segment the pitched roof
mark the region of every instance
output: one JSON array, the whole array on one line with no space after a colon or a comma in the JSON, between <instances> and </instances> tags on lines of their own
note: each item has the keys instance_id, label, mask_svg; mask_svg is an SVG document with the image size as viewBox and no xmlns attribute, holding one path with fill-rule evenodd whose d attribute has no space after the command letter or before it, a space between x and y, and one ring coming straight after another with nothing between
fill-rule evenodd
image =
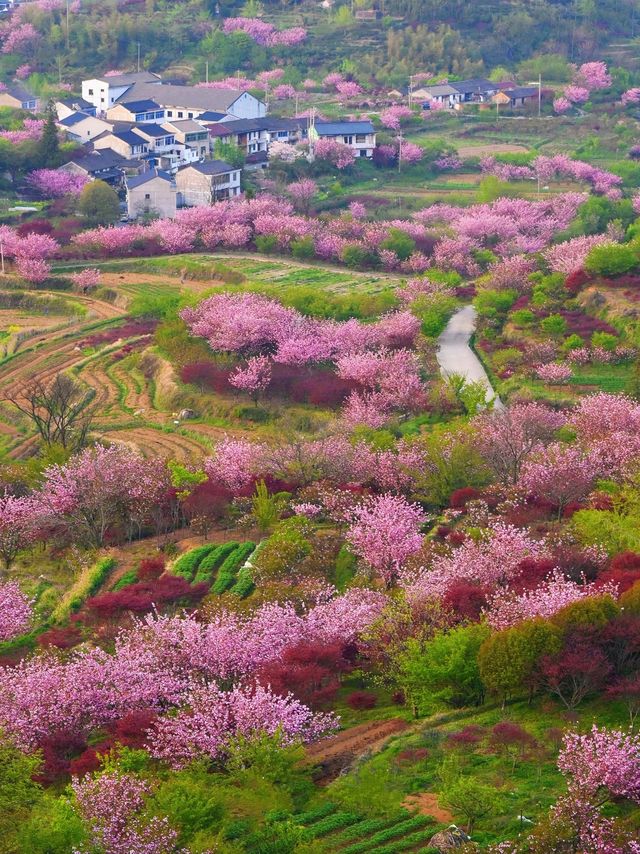
<instances>
[{"instance_id":1,"label":"pitched roof","mask_svg":"<svg viewBox=\"0 0 640 854\"><path fill-rule=\"evenodd\" d=\"M126 179L126 185L129 190L145 184L157 178L172 183L173 179L171 175L165 171L157 168L153 168L139 175L133 176L128 176Z\"/></svg>"},{"instance_id":2,"label":"pitched roof","mask_svg":"<svg viewBox=\"0 0 640 854\"><path fill-rule=\"evenodd\" d=\"M169 120L163 123L162 128L171 128L177 131L185 133L196 132L206 132L207 129L193 119L182 119L178 120Z\"/></svg>"},{"instance_id":3,"label":"pitched roof","mask_svg":"<svg viewBox=\"0 0 640 854\"><path fill-rule=\"evenodd\" d=\"M132 86L135 84L152 84L157 86L160 81L159 75L146 71L141 72L134 72L114 75L100 76L93 78L109 84L109 86L117 87L122 86Z\"/></svg>"},{"instance_id":4,"label":"pitched roof","mask_svg":"<svg viewBox=\"0 0 640 854\"><path fill-rule=\"evenodd\" d=\"M81 112L75 112L63 119L57 121L57 123L66 127L71 127L89 118L95 119L95 116L91 116L85 113Z\"/></svg>"},{"instance_id":5,"label":"pitched roof","mask_svg":"<svg viewBox=\"0 0 640 854\"><path fill-rule=\"evenodd\" d=\"M208 133L212 138L230 136L233 132L231 127L231 123L215 123L207 126Z\"/></svg>"},{"instance_id":6,"label":"pitched roof","mask_svg":"<svg viewBox=\"0 0 640 854\"><path fill-rule=\"evenodd\" d=\"M134 113L148 111L148 110L155 111L161 109L160 105L150 99L141 99L143 100L131 101L119 101L118 104L121 105L126 109Z\"/></svg>"},{"instance_id":7,"label":"pitched roof","mask_svg":"<svg viewBox=\"0 0 640 854\"><path fill-rule=\"evenodd\" d=\"M74 96L67 99L60 99L56 102L69 108L81 111L88 110L95 110L95 106L81 97L77 96Z\"/></svg>"},{"instance_id":8,"label":"pitched roof","mask_svg":"<svg viewBox=\"0 0 640 854\"><path fill-rule=\"evenodd\" d=\"M221 112L210 110L206 110L198 116L198 120L204 120L214 122L218 122L224 119L227 114L225 112Z\"/></svg>"},{"instance_id":9,"label":"pitched roof","mask_svg":"<svg viewBox=\"0 0 640 854\"><path fill-rule=\"evenodd\" d=\"M512 88L500 90L511 98L524 98L537 96L538 92L538 87L512 87Z\"/></svg>"},{"instance_id":10,"label":"pitched roof","mask_svg":"<svg viewBox=\"0 0 640 854\"><path fill-rule=\"evenodd\" d=\"M119 132L112 132L112 136L126 143L131 146L139 146L144 144L148 141L132 131L121 131Z\"/></svg>"},{"instance_id":11,"label":"pitched roof","mask_svg":"<svg viewBox=\"0 0 640 854\"><path fill-rule=\"evenodd\" d=\"M120 98L118 102L128 101L132 99L152 99L162 106L181 107L188 109L201 110L226 111L240 97L244 94L241 90L228 90L199 87L165 84L136 83L131 89Z\"/></svg>"},{"instance_id":12,"label":"pitched roof","mask_svg":"<svg viewBox=\"0 0 640 854\"><path fill-rule=\"evenodd\" d=\"M460 81L455 81L450 84L456 91L462 94L465 94L489 91L497 91L497 85L489 80L482 78L477 78Z\"/></svg>"},{"instance_id":13,"label":"pitched roof","mask_svg":"<svg viewBox=\"0 0 640 854\"><path fill-rule=\"evenodd\" d=\"M159 138L171 135L171 131L167 131L165 128L158 124L152 123L144 124L137 125L132 129L136 134L143 135L145 134L153 138Z\"/></svg>"},{"instance_id":14,"label":"pitched roof","mask_svg":"<svg viewBox=\"0 0 640 854\"><path fill-rule=\"evenodd\" d=\"M18 83L9 83L3 91L3 92L23 102L32 101L36 101L36 96L31 93Z\"/></svg>"},{"instance_id":15,"label":"pitched roof","mask_svg":"<svg viewBox=\"0 0 640 854\"><path fill-rule=\"evenodd\" d=\"M182 171L182 169L191 168L205 175L209 175L222 174L230 172L237 171L236 168L225 162L220 160L209 160L187 165L177 171Z\"/></svg>"},{"instance_id":16,"label":"pitched roof","mask_svg":"<svg viewBox=\"0 0 640 854\"><path fill-rule=\"evenodd\" d=\"M374 128L371 122L365 121L345 121L343 122L316 122L315 128L319 136L327 136L347 134L371 134L375 132Z\"/></svg>"},{"instance_id":17,"label":"pitched roof","mask_svg":"<svg viewBox=\"0 0 640 854\"><path fill-rule=\"evenodd\" d=\"M73 164L90 173L101 171L105 169L122 166L127 163L126 159L111 149L102 149L91 152L85 153L74 156L66 165Z\"/></svg>"},{"instance_id":18,"label":"pitched roof","mask_svg":"<svg viewBox=\"0 0 640 854\"><path fill-rule=\"evenodd\" d=\"M422 86L415 90L414 89L413 96L423 92L434 97L441 97L459 94L459 90L448 84L438 84L431 86Z\"/></svg>"}]
</instances>

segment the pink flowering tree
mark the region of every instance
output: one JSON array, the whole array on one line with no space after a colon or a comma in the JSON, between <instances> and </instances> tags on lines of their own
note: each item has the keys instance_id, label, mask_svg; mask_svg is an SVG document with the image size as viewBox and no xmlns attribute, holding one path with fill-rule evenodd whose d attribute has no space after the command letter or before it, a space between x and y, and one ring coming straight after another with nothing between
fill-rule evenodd
<instances>
[{"instance_id":1,"label":"pink flowering tree","mask_svg":"<svg viewBox=\"0 0 640 854\"><path fill-rule=\"evenodd\" d=\"M301 211L308 212L311 201L318 191L318 185L312 179L304 178L298 181L290 183L287 188L287 192L291 197L296 207Z\"/></svg>"},{"instance_id":2,"label":"pink flowering tree","mask_svg":"<svg viewBox=\"0 0 640 854\"><path fill-rule=\"evenodd\" d=\"M363 91L361 86L356 81L339 81L336 85L336 90L341 97L346 98L354 98L362 94Z\"/></svg>"},{"instance_id":3,"label":"pink flowering tree","mask_svg":"<svg viewBox=\"0 0 640 854\"><path fill-rule=\"evenodd\" d=\"M564 98L573 104L582 104L588 101L590 93L588 89L584 87L575 85L570 85L565 88L564 93Z\"/></svg>"},{"instance_id":4,"label":"pink flowering tree","mask_svg":"<svg viewBox=\"0 0 640 854\"><path fill-rule=\"evenodd\" d=\"M612 78L608 71L606 63L602 61L592 61L581 65L577 71L573 81L591 91L609 88L612 84Z\"/></svg>"},{"instance_id":5,"label":"pink flowering tree","mask_svg":"<svg viewBox=\"0 0 640 854\"><path fill-rule=\"evenodd\" d=\"M566 422L563 415L541 404L539 403L517 404L504 409L481 414L474 420L482 456L501 483L513 485L518 481L523 466L532 455L551 441L555 433Z\"/></svg>"},{"instance_id":6,"label":"pink flowering tree","mask_svg":"<svg viewBox=\"0 0 640 854\"><path fill-rule=\"evenodd\" d=\"M409 503L404 497L384 494L379 496L368 498L354 510L351 523L347 531L346 539L354 553L363 560L370 569L383 580L387 587L393 586L406 560L422 548L423 537L419 530L427 518L419 505Z\"/></svg>"},{"instance_id":7,"label":"pink flowering tree","mask_svg":"<svg viewBox=\"0 0 640 854\"><path fill-rule=\"evenodd\" d=\"M587 453L576 445L566 445L559 443L552 443L523 466L517 487L524 493L533 495L548 501L556 507L560 519L568 504L584 499L594 487L596 479L604 474L601 463L595 455Z\"/></svg>"},{"instance_id":8,"label":"pink flowering tree","mask_svg":"<svg viewBox=\"0 0 640 854\"><path fill-rule=\"evenodd\" d=\"M86 268L78 272L72 273L70 277L76 289L82 293L85 293L91 289L99 286L101 279L101 271L97 268Z\"/></svg>"},{"instance_id":9,"label":"pink flowering tree","mask_svg":"<svg viewBox=\"0 0 640 854\"><path fill-rule=\"evenodd\" d=\"M285 100L295 98L296 92L295 88L289 84L279 84L274 88L273 92L273 96L278 100Z\"/></svg>"},{"instance_id":10,"label":"pink flowering tree","mask_svg":"<svg viewBox=\"0 0 640 854\"><path fill-rule=\"evenodd\" d=\"M355 153L351 147L347 145L328 138L322 138L313 144L313 153L316 158L327 161L339 169L344 169L352 166L355 162Z\"/></svg>"},{"instance_id":11,"label":"pink flowering tree","mask_svg":"<svg viewBox=\"0 0 640 854\"><path fill-rule=\"evenodd\" d=\"M166 468L161 460L146 460L127 448L116 446L106 447L98 445L72 457L68 464L51 466L45 470L43 486L38 498L52 518L67 526L77 541L99 547L103 544L107 533L113 526L122 525L126 528L143 523L168 489Z\"/></svg>"},{"instance_id":12,"label":"pink flowering tree","mask_svg":"<svg viewBox=\"0 0 640 854\"><path fill-rule=\"evenodd\" d=\"M238 17L225 19L223 30L226 34L238 31L244 32L258 44L268 47L276 47L281 46L290 47L300 44L307 39L307 30L302 27L295 27L279 31L273 25L258 18L250 18Z\"/></svg>"},{"instance_id":13,"label":"pink flowering tree","mask_svg":"<svg viewBox=\"0 0 640 854\"><path fill-rule=\"evenodd\" d=\"M29 497L18 497L5 493L0 499L0 556L4 563L5 570L9 570L20 551L30 546L37 539L38 527L43 517L42 510L37 501Z\"/></svg>"},{"instance_id":14,"label":"pink flowering tree","mask_svg":"<svg viewBox=\"0 0 640 854\"><path fill-rule=\"evenodd\" d=\"M552 384L565 384L572 378L573 372L570 366L564 364L550 363L537 365L534 369L537 377L545 382Z\"/></svg>"},{"instance_id":15,"label":"pink flowering tree","mask_svg":"<svg viewBox=\"0 0 640 854\"><path fill-rule=\"evenodd\" d=\"M24 80L28 78L32 72L32 67L28 64L21 64L16 70L15 75L16 79L20 80Z\"/></svg>"},{"instance_id":16,"label":"pink flowering tree","mask_svg":"<svg viewBox=\"0 0 640 854\"><path fill-rule=\"evenodd\" d=\"M553 109L556 114L561 115L567 113L571 109L572 105L570 100L563 96L561 96L553 100Z\"/></svg>"},{"instance_id":17,"label":"pink flowering tree","mask_svg":"<svg viewBox=\"0 0 640 854\"><path fill-rule=\"evenodd\" d=\"M44 198L56 198L68 195L79 195L88 180L85 176L72 174L63 170L49 169L40 169L32 172L26 177L27 182Z\"/></svg>"},{"instance_id":18,"label":"pink flowering tree","mask_svg":"<svg viewBox=\"0 0 640 854\"><path fill-rule=\"evenodd\" d=\"M558 758L558 767L567 778L570 791L574 791L586 800L602 804L612 797L623 797L640 804L640 735L602 728L594 725L589 733L583 734L572 732L565 734L564 742Z\"/></svg>"},{"instance_id":19,"label":"pink flowering tree","mask_svg":"<svg viewBox=\"0 0 640 854\"><path fill-rule=\"evenodd\" d=\"M37 43L41 40L41 35L31 23L23 23L17 25L6 31L2 45L2 53L6 54L15 53L21 53L29 49L33 49Z\"/></svg>"},{"instance_id":20,"label":"pink flowering tree","mask_svg":"<svg viewBox=\"0 0 640 854\"><path fill-rule=\"evenodd\" d=\"M246 392L250 395L256 404L260 394L267 389L271 381L271 372L272 372L270 359L266 356L257 356L249 359L244 367L237 368L229 377L229 383L236 388Z\"/></svg>"},{"instance_id":21,"label":"pink flowering tree","mask_svg":"<svg viewBox=\"0 0 640 854\"><path fill-rule=\"evenodd\" d=\"M381 112L380 116L380 120L384 127L394 130L399 130L402 122L413 117L413 112L409 107L401 105L394 105Z\"/></svg>"},{"instance_id":22,"label":"pink flowering tree","mask_svg":"<svg viewBox=\"0 0 640 854\"><path fill-rule=\"evenodd\" d=\"M151 738L152 754L178 768L199 757L219 759L224 757L233 738L239 736L250 738L263 733L279 736L283 744L291 744L297 741L310 741L328 733L337 726L337 720L331 714L315 714L291 695L281 696L260 685L252 687L236 687L226 693L211 685L203 688L196 688L187 699L188 706L174 717L160 719Z\"/></svg>"},{"instance_id":23,"label":"pink flowering tree","mask_svg":"<svg viewBox=\"0 0 640 854\"><path fill-rule=\"evenodd\" d=\"M75 778L72 782L74 800L73 805L84 821L88 831L91 849L102 851L106 854L130 854L134 851L140 854L170 854L175 851L177 834L169 825L167 819L154 816L144 816L146 802L151 792L149 785L141 779L114 771L108 771L94 777Z\"/></svg>"},{"instance_id":24,"label":"pink flowering tree","mask_svg":"<svg viewBox=\"0 0 640 854\"><path fill-rule=\"evenodd\" d=\"M16 583L12 581L0 585L0 641L6 641L25 633L29 627L32 619L32 602L22 592Z\"/></svg>"},{"instance_id":25,"label":"pink flowering tree","mask_svg":"<svg viewBox=\"0 0 640 854\"><path fill-rule=\"evenodd\" d=\"M624 106L633 105L640 103L640 88L634 87L624 92L621 97L621 101Z\"/></svg>"}]
</instances>

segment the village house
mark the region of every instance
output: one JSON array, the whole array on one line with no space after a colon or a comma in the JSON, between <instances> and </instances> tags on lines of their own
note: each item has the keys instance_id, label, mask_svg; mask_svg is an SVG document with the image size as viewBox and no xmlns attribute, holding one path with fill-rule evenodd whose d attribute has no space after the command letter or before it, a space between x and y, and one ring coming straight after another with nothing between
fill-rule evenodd
<instances>
[{"instance_id":1,"label":"village house","mask_svg":"<svg viewBox=\"0 0 640 854\"><path fill-rule=\"evenodd\" d=\"M171 218L175 217L177 206L177 191L175 179L168 173L155 167L139 175L127 177L125 183L128 219L135 219L145 216L156 216L162 218Z\"/></svg>"},{"instance_id":2,"label":"village house","mask_svg":"<svg viewBox=\"0 0 640 854\"><path fill-rule=\"evenodd\" d=\"M93 141L94 150L106 149L110 149L126 159L141 158L149 152L149 140L131 130L114 131L104 133Z\"/></svg>"},{"instance_id":3,"label":"village house","mask_svg":"<svg viewBox=\"0 0 640 854\"><path fill-rule=\"evenodd\" d=\"M90 142L102 134L112 131L112 125L108 122L95 116L80 112L74 112L61 119L58 120L56 124L59 129L65 133L68 139L75 142L84 143Z\"/></svg>"},{"instance_id":4,"label":"village house","mask_svg":"<svg viewBox=\"0 0 640 854\"><path fill-rule=\"evenodd\" d=\"M120 186L127 174L133 175L139 173L144 166L140 160L128 160L109 148L104 150L78 153L59 168L74 175L81 175L90 180L101 180L113 186Z\"/></svg>"},{"instance_id":5,"label":"village house","mask_svg":"<svg viewBox=\"0 0 640 854\"><path fill-rule=\"evenodd\" d=\"M74 96L68 99L55 101L54 106L58 119L61 120L69 116L79 112L92 116L96 116L96 109L94 105L82 98Z\"/></svg>"},{"instance_id":6,"label":"village house","mask_svg":"<svg viewBox=\"0 0 640 854\"><path fill-rule=\"evenodd\" d=\"M342 122L317 122L309 128L308 133L309 140L313 142L319 139L331 139L349 146L354 152L356 157L371 158L376 145L376 132L370 121L344 121Z\"/></svg>"},{"instance_id":7,"label":"village house","mask_svg":"<svg viewBox=\"0 0 640 854\"><path fill-rule=\"evenodd\" d=\"M177 85L156 85L152 83L142 82L134 85L118 99L123 103L148 99L152 100L165 110L165 118L169 120L178 119L194 119L207 112L221 113L223 116L232 115L238 118L258 118L266 114L266 105L249 93L238 90L227 90Z\"/></svg>"},{"instance_id":8,"label":"village house","mask_svg":"<svg viewBox=\"0 0 640 854\"><path fill-rule=\"evenodd\" d=\"M425 86L412 90L411 96L413 102L422 102L425 107L430 101L434 101L452 107L461 100L461 93L450 84L436 84L429 86Z\"/></svg>"},{"instance_id":9,"label":"village house","mask_svg":"<svg viewBox=\"0 0 640 854\"><path fill-rule=\"evenodd\" d=\"M521 108L530 103L537 103L539 96L539 91L537 86L531 87L522 87L514 86L516 87L501 90L498 94L506 96L509 101L509 106L513 109Z\"/></svg>"},{"instance_id":10,"label":"village house","mask_svg":"<svg viewBox=\"0 0 640 854\"><path fill-rule=\"evenodd\" d=\"M24 87L17 83L10 83L4 90L0 92L0 106L9 107L26 110L34 112L38 110L38 101L37 97L27 91Z\"/></svg>"},{"instance_id":11,"label":"village house","mask_svg":"<svg viewBox=\"0 0 640 854\"><path fill-rule=\"evenodd\" d=\"M175 177L178 194L178 204L184 206L203 206L210 205L218 201L239 195L241 191L241 171L220 160L208 160L181 167L177 172Z\"/></svg>"},{"instance_id":12,"label":"village house","mask_svg":"<svg viewBox=\"0 0 640 854\"><path fill-rule=\"evenodd\" d=\"M211 139L208 130L196 121L187 119L164 122L162 127L172 132L177 142L193 151L197 155L195 159L203 159L210 155L212 147Z\"/></svg>"},{"instance_id":13,"label":"village house","mask_svg":"<svg viewBox=\"0 0 640 854\"><path fill-rule=\"evenodd\" d=\"M120 102L115 104L106 111L107 120L114 121L130 122L137 124L158 122L165 118L165 110L152 99L144 99L144 100Z\"/></svg>"},{"instance_id":14,"label":"village house","mask_svg":"<svg viewBox=\"0 0 640 854\"><path fill-rule=\"evenodd\" d=\"M136 84L151 86L157 86L161 84L160 76L143 70L143 72L133 72L125 74L109 75L98 78L93 78L82 82L82 97L96 108L98 112L104 113L119 99Z\"/></svg>"}]
</instances>

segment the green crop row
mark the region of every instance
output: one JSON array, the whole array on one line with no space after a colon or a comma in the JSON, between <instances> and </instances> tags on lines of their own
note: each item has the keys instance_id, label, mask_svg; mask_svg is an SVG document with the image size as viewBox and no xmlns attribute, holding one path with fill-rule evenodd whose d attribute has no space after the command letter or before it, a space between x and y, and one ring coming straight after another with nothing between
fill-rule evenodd
<instances>
[{"instance_id":1,"label":"green crop row","mask_svg":"<svg viewBox=\"0 0 640 854\"><path fill-rule=\"evenodd\" d=\"M354 840L360 840L363 836L373 834L386 829L396 824L401 820L397 816L392 819L365 819L347 828L332 840L336 845L341 844L345 844Z\"/></svg>"},{"instance_id":2,"label":"green crop row","mask_svg":"<svg viewBox=\"0 0 640 854\"><path fill-rule=\"evenodd\" d=\"M251 567L242 567L239 572L235 583L231 588L230 592L242 600L251 594L255 588L252 571Z\"/></svg>"},{"instance_id":3,"label":"green crop row","mask_svg":"<svg viewBox=\"0 0 640 854\"><path fill-rule=\"evenodd\" d=\"M369 854L374 846L378 845L382 845L390 840L421 828L432 822L427 816L416 816L416 817L402 821L385 830L376 833L365 841L357 843L348 847L343 850L342 854Z\"/></svg>"},{"instance_id":4,"label":"green crop row","mask_svg":"<svg viewBox=\"0 0 640 854\"><path fill-rule=\"evenodd\" d=\"M137 582L137 569L129 569L116 583L111 590L117 591Z\"/></svg>"},{"instance_id":5,"label":"green crop row","mask_svg":"<svg viewBox=\"0 0 640 854\"><path fill-rule=\"evenodd\" d=\"M213 544L207 544L194 548L183 555L174 563L172 570L173 574L183 577L188 581L192 580L203 559L217 547Z\"/></svg>"},{"instance_id":6,"label":"green crop row","mask_svg":"<svg viewBox=\"0 0 640 854\"><path fill-rule=\"evenodd\" d=\"M412 849L417 845L423 843L428 843L434 833L434 827L414 833L404 837L390 844L368 849L369 854L391 854ZM435 851L439 849L432 849Z\"/></svg>"},{"instance_id":7,"label":"green crop row","mask_svg":"<svg viewBox=\"0 0 640 854\"><path fill-rule=\"evenodd\" d=\"M210 582L214 572L232 552L238 548L239 543L235 541L230 542L217 546L204 557L199 566L194 581L195 583Z\"/></svg>"},{"instance_id":8,"label":"green crop row","mask_svg":"<svg viewBox=\"0 0 640 854\"><path fill-rule=\"evenodd\" d=\"M86 598L96 593L117 563L114 557L103 557L90 567L82 572L80 576L62 599L51 616L52 623L64 621L72 612L79 610Z\"/></svg>"},{"instance_id":9,"label":"green crop row","mask_svg":"<svg viewBox=\"0 0 640 854\"><path fill-rule=\"evenodd\" d=\"M212 592L219 595L230 589L234 585L238 571L241 568L255 548L254 542L244 542L239 547L227 557L219 569L217 578L212 588Z\"/></svg>"},{"instance_id":10,"label":"green crop row","mask_svg":"<svg viewBox=\"0 0 640 854\"><path fill-rule=\"evenodd\" d=\"M336 805L331 802L327 802L312 810L293 816L296 823L307 826L322 819L336 810Z\"/></svg>"},{"instance_id":11,"label":"green crop row","mask_svg":"<svg viewBox=\"0 0 640 854\"><path fill-rule=\"evenodd\" d=\"M305 837L308 839L315 839L358 822L362 816L348 812L336 812L328 816L305 830Z\"/></svg>"}]
</instances>

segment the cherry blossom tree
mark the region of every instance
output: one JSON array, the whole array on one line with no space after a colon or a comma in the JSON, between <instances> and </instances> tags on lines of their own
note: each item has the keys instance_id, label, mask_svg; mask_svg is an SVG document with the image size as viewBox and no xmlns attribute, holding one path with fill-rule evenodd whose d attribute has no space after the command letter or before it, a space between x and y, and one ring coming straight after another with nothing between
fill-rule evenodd
<instances>
[{"instance_id":1,"label":"cherry blossom tree","mask_svg":"<svg viewBox=\"0 0 640 854\"><path fill-rule=\"evenodd\" d=\"M552 443L525 463L521 471L521 475L517 485L521 492L545 499L556 507L559 519L569 503L584 499L592 489L597 478L604 473L601 462L593 455L587 453L577 445L566 445L559 443Z\"/></svg>"},{"instance_id":2,"label":"cherry blossom tree","mask_svg":"<svg viewBox=\"0 0 640 854\"><path fill-rule=\"evenodd\" d=\"M290 183L287 188L287 191L293 200L295 206L303 211L308 212L309 205L311 200L318 192L318 185L311 179L302 179L298 181Z\"/></svg>"},{"instance_id":3,"label":"cherry blossom tree","mask_svg":"<svg viewBox=\"0 0 640 854\"><path fill-rule=\"evenodd\" d=\"M590 732L583 734L572 732L566 734L558 760L558 767L568 779L569 790L577 791L583 798L602 804L610 797L624 797L640 804L640 735L624 733L620 731L601 728L594 724Z\"/></svg>"},{"instance_id":4,"label":"cherry blossom tree","mask_svg":"<svg viewBox=\"0 0 640 854\"><path fill-rule=\"evenodd\" d=\"M350 80L348 81L339 81L336 85L336 92L344 98L353 98L362 94L363 90L361 86L355 81Z\"/></svg>"},{"instance_id":5,"label":"cherry blossom tree","mask_svg":"<svg viewBox=\"0 0 640 854\"><path fill-rule=\"evenodd\" d=\"M588 89L584 87L575 85L570 85L565 88L563 97L573 104L581 104L588 101L590 93Z\"/></svg>"},{"instance_id":6,"label":"cherry blossom tree","mask_svg":"<svg viewBox=\"0 0 640 854\"><path fill-rule=\"evenodd\" d=\"M640 88L634 87L624 92L621 97L622 104L625 106L632 105L640 103Z\"/></svg>"},{"instance_id":7,"label":"cherry blossom tree","mask_svg":"<svg viewBox=\"0 0 640 854\"><path fill-rule=\"evenodd\" d=\"M384 494L379 496L368 498L354 510L351 524L346 534L346 538L352 549L375 573L381 577L387 587L391 587L395 582L407 558L416 553L421 547L423 539L419 529L426 520L426 516L418 505L409 503L403 497Z\"/></svg>"},{"instance_id":8,"label":"cherry blossom tree","mask_svg":"<svg viewBox=\"0 0 640 854\"><path fill-rule=\"evenodd\" d=\"M30 23L21 23L6 31L2 45L2 53L6 54L15 53L20 53L28 49L32 49L42 39L41 35L35 27Z\"/></svg>"},{"instance_id":9,"label":"cherry blossom tree","mask_svg":"<svg viewBox=\"0 0 640 854\"><path fill-rule=\"evenodd\" d=\"M130 774L124 774L114 771L107 771L93 778L88 776L72 781L74 805L89 829L91 850L99 850L107 854L131 854L134 850L138 854L171 854L175 849L177 834L170 826L166 818L153 817L143 818L146 801L151 792L149 784Z\"/></svg>"},{"instance_id":10,"label":"cherry blossom tree","mask_svg":"<svg viewBox=\"0 0 640 854\"><path fill-rule=\"evenodd\" d=\"M88 290L99 286L101 279L101 271L97 268L86 268L76 273L72 273L70 277L76 289L83 293L87 292Z\"/></svg>"},{"instance_id":11,"label":"cherry blossom tree","mask_svg":"<svg viewBox=\"0 0 640 854\"><path fill-rule=\"evenodd\" d=\"M5 570L9 570L19 552L31 545L37 539L38 525L43 516L38 500L30 497L16 497L6 492L0 499L0 556L4 562Z\"/></svg>"},{"instance_id":12,"label":"cherry blossom tree","mask_svg":"<svg viewBox=\"0 0 640 854\"><path fill-rule=\"evenodd\" d=\"M26 181L45 198L55 198L70 195L79 195L88 180L86 176L73 174L62 170L52 169L40 169L32 172L27 176Z\"/></svg>"},{"instance_id":13,"label":"cherry blossom tree","mask_svg":"<svg viewBox=\"0 0 640 854\"><path fill-rule=\"evenodd\" d=\"M32 620L32 601L23 594L16 582L11 581L0 585L0 641L7 641L26 632Z\"/></svg>"},{"instance_id":14,"label":"cherry blossom tree","mask_svg":"<svg viewBox=\"0 0 640 854\"><path fill-rule=\"evenodd\" d=\"M322 138L313 144L313 152L315 157L321 160L325 160L331 163L339 169L344 169L352 166L355 162L355 153L353 149L347 145L328 138Z\"/></svg>"},{"instance_id":15,"label":"cherry blossom tree","mask_svg":"<svg viewBox=\"0 0 640 854\"><path fill-rule=\"evenodd\" d=\"M195 689L187 698L187 707L174 717L160 719L151 738L153 756L167 760L174 767L178 768L201 756L218 759L224 756L230 741L235 736L251 737L263 733L279 736L283 744L312 740L326 734L337 727L338 720L331 714L315 714L291 695L281 696L262 686L236 687L226 693L212 685Z\"/></svg>"},{"instance_id":16,"label":"cherry blossom tree","mask_svg":"<svg viewBox=\"0 0 640 854\"><path fill-rule=\"evenodd\" d=\"M399 130L403 120L406 119L412 118L413 112L409 107L401 105L394 105L381 112L380 116L380 120L383 126L395 130Z\"/></svg>"},{"instance_id":17,"label":"cherry blossom tree","mask_svg":"<svg viewBox=\"0 0 640 854\"><path fill-rule=\"evenodd\" d=\"M612 84L612 79L608 71L606 63L602 61L594 61L583 63L578 69L574 79L578 85L582 85L590 91L609 88Z\"/></svg>"},{"instance_id":18,"label":"cherry blossom tree","mask_svg":"<svg viewBox=\"0 0 640 854\"><path fill-rule=\"evenodd\" d=\"M502 483L514 485L518 480L523 466L533 453L541 448L552 439L555 433L566 421L563 415L541 404L519 404L503 409L481 414L474 420L483 458Z\"/></svg>"},{"instance_id":19,"label":"cherry blossom tree","mask_svg":"<svg viewBox=\"0 0 640 854\"><path fill-rule=\"evenodd\" d=\"M572 106L571 102L568 98L561 96L553 100L553 109L556 114L561 115L569 111Z\"/></svg>"},{"instance_id":20,"label":"cherry blossom tree","mask_svg":"<svg viewBox=\"0 0 640 854\"><path fill-rule=\"evenodd\" d=\"M574 374L570 366L564 364L550 363L536 365L534 369L537 377L545 382L553 384L563 384L568 382Z\"/></svg>"},{"instance_id":21,"label":"cherry blossom tree","mask_svg":"<svg viewBox=\"0 0 640 854\"><path fill-rule=\"evenodd\" d=\"M230 375L229 380L230 384L239 389L248 392L257 404L259 394L267 388L271 381L271 363L268 357L264 356L257 356L249 359L244 367L240 367Z\"/></svg>"}]
</instances>

